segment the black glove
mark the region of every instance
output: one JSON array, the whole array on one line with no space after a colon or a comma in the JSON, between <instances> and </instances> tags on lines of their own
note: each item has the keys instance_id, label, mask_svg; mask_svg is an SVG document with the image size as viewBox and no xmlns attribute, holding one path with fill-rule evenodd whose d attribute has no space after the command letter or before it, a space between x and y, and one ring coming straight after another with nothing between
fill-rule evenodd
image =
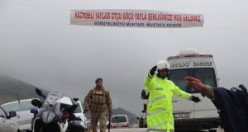
<instances>
[{"instance_id":1,"label":"black glove","mask_svg":"<svg viewBox=\"0 0 248 132\"><path fill-rule=\"evenodd\" d=\"M196 103L200 102L200 101L199 97L195 96L191 96L191 100L195 102Z\"/></svg>"},{"instance_id":2,"label":"black glove","mask_svg":"<svg viewBox=\"0 0 248 132\"><path fill-rule=\"evenodd\" d=\"M148 99L146 98L147 94L146 96L146 91L143 89L141 93L141 99Z\"/></svg>"},{"instance_id":3,"label":"black glove","mask_svg":"<svg viewBox=\"0 0 248 132\"><path fill-rule=\"evenodd\" d=\"M155 66L150 70L150 74L153 76L154 75L156 70L157 70L157 66Z\"/></svg>"}]
</instances>

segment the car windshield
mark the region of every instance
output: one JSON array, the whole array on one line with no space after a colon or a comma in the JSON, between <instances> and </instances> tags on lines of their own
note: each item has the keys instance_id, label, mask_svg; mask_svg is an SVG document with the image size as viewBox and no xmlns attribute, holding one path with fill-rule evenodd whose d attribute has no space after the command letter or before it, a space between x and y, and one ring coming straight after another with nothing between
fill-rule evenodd
<instances>
[{"instance_id":1,"label":"car windshield","mask_svg":"<svg viewBox=\"0 0 248 132\"><path fill-rule=\"evenodd\" d=\"M80 107L80 105L78 105L75 111L75 113L81 113L82 111Z\"/></svg>"},{"instance_id":2,"label":"car windshield","mask_svg":"<svg viewBox=\"0 0 248 132\"><path fill-rule=\"evenodd\" d=\"M21 100L20 103L20 105L18 101L13 102L4 104L2 106L6 111L7 113L11 111L17 111L15 112L20 111L22 111L29 110L33 108L36 108L31 104L31 100Z\"/></svg>"},{"instance_id":3,"label":"car windshield","mask_svg":"<svg viewBox=\"0 0 248 132\"><path fill-rule=\"evenodd\" d=\"M124 116L115 116L111 118L111 122L114 123L123 122L127 122L127 118Z\"/></svg>"},{"instance_id":4,"label":"car windshield","mask_svg":"<svg viewBox=\"0 0 248 132\"><path fill-rule=\"evenodd\" d=\"M216 87L217 85L216 76L213 68L198 68L196 69L182 69L170 70L169 79L173 81L179 88L187 92L192 93L199 93L199 91L195 89L188 85L185 81L185 77L187 76L191 76L195 77L199 79L205 84L209 85L213 87Z\"/></svg>"}]
</instances>

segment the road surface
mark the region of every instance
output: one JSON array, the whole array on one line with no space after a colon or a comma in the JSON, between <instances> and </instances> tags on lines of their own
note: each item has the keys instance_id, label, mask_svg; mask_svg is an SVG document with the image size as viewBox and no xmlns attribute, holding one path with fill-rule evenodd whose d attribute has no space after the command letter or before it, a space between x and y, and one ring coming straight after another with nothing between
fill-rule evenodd
<instances>
[{"instance_id":1,"label":"road surface","mask_svg":"<svg viewBox=\"0 0 248 132\"><path fill-rule=\"evenodd\" d=\"M110 129L110 132L147 132L147 129L145 128L122 128L118 129L117 128L113 129ZM217 132L224 132L224 130L222 129L218 129ZM193 131L196 132L209 132L207 131Z\"/></svg>"}]
</instances>

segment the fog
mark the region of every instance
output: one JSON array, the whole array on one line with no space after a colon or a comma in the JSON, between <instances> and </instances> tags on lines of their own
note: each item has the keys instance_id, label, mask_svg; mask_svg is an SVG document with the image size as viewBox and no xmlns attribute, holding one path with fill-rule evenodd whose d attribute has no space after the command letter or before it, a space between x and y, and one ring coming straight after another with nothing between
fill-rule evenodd
<instances>
[{"instance_id":1,"label":"fog","mask_svg":"<svg viewBox=\"0 0 248 132\"><path fill-rule=\"evenodd\" d=\"M238 1L227 0L211 1L187 0L175 0L171 1L165 0L157 0L153 1L145 0L134 1L128 0L112 0L108 1L93 0L89 1L83 0L68 1L64 0L26 0L22 1L14 0L0 0L0 72L29 83L41 88L52 90L60 90L68 96L78 97L82 100L90 89L94 87L94 82L96 77L102 77L106 89L110 90L114 108L121 107L138 115L141 113L142 105L140 98L140 92L144 87L143 80L148 71L161 59L165 59L169 56L178 54L180 50L187 48L194 48L200 53L213 55L217 66L217 71L221 81L221 85L228 88L239 85L241 83L248 85L247 81L248 65L247 61L248 25L248 14L247 1L243 0ZM80 26L70 25L70 11L76 9L144 9L168 11L182 13L203 14L204 18L204 23L203 27L184 28L135 28L113 27L100 27Z\"/></svg>"}]
</instances>

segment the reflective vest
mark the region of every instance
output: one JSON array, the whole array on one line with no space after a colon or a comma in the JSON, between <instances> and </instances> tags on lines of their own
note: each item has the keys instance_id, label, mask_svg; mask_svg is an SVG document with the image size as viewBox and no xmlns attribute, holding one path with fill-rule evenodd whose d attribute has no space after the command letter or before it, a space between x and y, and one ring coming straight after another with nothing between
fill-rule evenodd
<instances>
[{"instance_id":1,"label":"reflective vest","mask_svg":"<svg viewBox=\"0 0 248 132\"><path fill-rule=\"evenodd\" d=\"M152 130L157 131L169 132L174 131L174 123L173 110L172 99L174 94L180 97L185 99L189 99L191 95L187 93L182 90L171 81L169 80L160 78L156 76L152 76L148 73L144 80L145 86L146 86L145 90L149 93L148 105L147 110L147 123L148 131Z\"/></svg>"}]
</instances>

